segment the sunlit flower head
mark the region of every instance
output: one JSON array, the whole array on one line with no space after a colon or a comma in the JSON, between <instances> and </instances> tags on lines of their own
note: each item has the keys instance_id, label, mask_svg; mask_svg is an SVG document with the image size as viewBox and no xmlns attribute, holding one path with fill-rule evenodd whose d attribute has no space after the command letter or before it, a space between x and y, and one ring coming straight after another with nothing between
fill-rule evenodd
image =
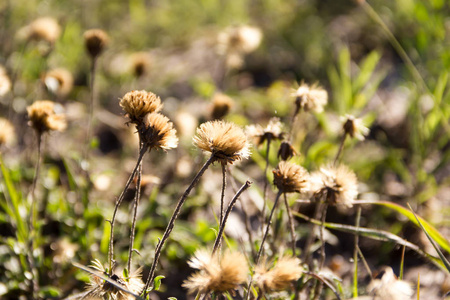
<instances>
[{"instance_id":1,"label":"sunlit flower head","mask_svg":"<svg viewBox=\"0 0 450 300\"><path fill-rule=\"evenodd\" d=\"M204 251L197 251L194 258L189 262L190 266L199 270L188 278L183 284L183 287L187 288L189 294L198 293L202 294L212 292L221 293L233 290L237 288L247 280L248 268L247 262L244 255L239 252L231 252L227 251L219 261L218 255L211 256Z\"/></svg>"},{"instance_id":2,"label":"sunlit flower head","mask_svg":"<svg viewBox=\"0 0 450 300\"><path fill-rule=\"evenodd\" d=\"M46 73L43 79L44 83L48 90L55 94L59 96L67 96L73 88L73 77L71 73L67 70L62 68L58 68L51 70Z\"/></svg>"},{"instance_id":3,"label":"sunlit flower head","mask_svg":"<svg viewBox=\"0 0 450 300\"><path fill-rule=\"evenodd\" d=\"M27 107L28 116L30 120L30 125L40 134L46 131L54 130L55 131L63 131L67 127L66 118L64 114L57 114L55 111L55 103L51 101L47 100L42 100L38 101L35 101L32 105Z\"/></svg>"},{"instance_id":4,"label":"sunlit flower head","mask_svg":"<svg viewBox=\"0 0 450 300\"><path fill-rule=\"evenodd\" d=\"M0 118L0 146L4 145L7 146L14 144L16 137L14 127L11 122L6 119L2 118Z\"/></svg>"},{"instance_id":5,"label":"sunlit flower head","mask_svg":"<svg viewBox=\"0 0 450 300\"><path fill-rule=\"evenodd\" d=\"M351 207L358 194L357 178L354 172L345 165L340 165L336 167L334 166L323 167L317 172L311 173L312 191L315 193L316 197L321 199L332 205L339 204L347 207Z\"/></svg>"},{"instance_id":6,"label":"sunlit flower head","mask_svg":"<svg viewBox=\"0 0 450 300\"><path fill-rule=\"evenodd\" d=\"M178 139L176 135L176 131L173 127L173 123L165 116L159 113L148 113L143 119L143 125L138 127L141 137L142 141L149 149L156 148L160 148L166 150L177 147L178 143Z\"/></svg>"},{"instance_id":7,"label":"sunlit flower head","mask_svg":"<svg viewBox=\"0 0 450 300\"><path fill-rule=\"evenodd\" d=\"M35 20L28 25L20 29L17 34L20 39L41 41L45 41L52 44L58 39L61 33L61 29L58 23L54 18L48 17L43 17Z\"/></svg>"},{"instance_id":8,"label":"sunlit flower head","mask_svg":"<svg viewBox=\"0 0 450 300\"><path fill-rule=\"evenodd\" d=\"M197 147L206 152L210 152L214 157L216 161L220 161L223 164L232 163L237 160L248 158L250 154L249 143L243 130L233 123L220 120L211 121L201 124L197 129L197 133L193 140L194 143Z\"/></svg>"},{"instance_id":9,"label":"sunlit flower head","mask_svg":"<svg viewBox=\"0 0 450 300\"><path fill-rule=\"evenodd\" d=\"M311 111L319 113L323 111L323 107L327 104L328 100L328 96L327 91L320 87L316 85L310 86L304 83L301 83L300 87L292 93L292 96L295 97L296 110L297 112L301 110L307 111Z\"/></svg>"},{"instance_id":10,"label":"sunlit flower head","mask_svg":"<svg viewBox=\"0 0 450 300\"><path fill-rule=\"evenodd\" d=\"M341 121L343 122L343 129L345 133L346 134L347 134L351 137L363 141L370 131L367 127L364 126L362 120L351 115L345 115L345 117L341 117Z\"/></svg>"},{"instance_id":11,"label":"sunlit flower head","mask_svg":"<svg viewBox=\"0 0 450 300\"><path fill-rule=\"evenodd\" d=\"M303 269L300 264L301 263L300 259L294 257L284 256L278 259L273 268L264 260L255 267L255 273L254 277L255 285L259 287L263 292L268 293L275 291L285 290L289 288L293 282L297 280L301 277Z\"/></svg>"},{"instance_id":12,"label":"sunlit flower head","mask_svg":"<svg viewBox=\"0 0 450 300\"><path fill-rule=\"evenodd\" d=\"M7 74L5 69L0 65L0 97L1 97L5 95L11 90L12 84L10 79Z\"/></svg>"},{"instance_id":13,"label":"sunlit flower head","mask_svg":"<svg viewBox=\"0 0 450 300\"><path fill-rule=\"evenodd\" d=\"M142 123L144 116L150 113L159 112L162 108L161 100L158 96L153 93L142 90L140 91L135 90L125 94L125 96L121 99L119 104L126 113L131 123L138 124Z\"/></svg>"},{"instance_id":14,"label":"sunlit flower head","mask_svg":"<svg viewBox=\"0 0 450 300\"><path fill-rule=\"evenodd\" d=\"M299 193L303 193L309 191L310 183L310 178L307 170L297 164L284 161L281 161L273 172L274 178L274 185L281 191L285 193L295 192Z\"/></svg>"},{"instance_id":15,"label":"sunlit flower head","mask_svg":"<svg viewBox=\"0 0 450 300\"><path fill-rule=\"evenodd\" d=\"M231 109L234 105L234 101L228 96L224 94L220 93L216 93L213 98L212 105L212 112L211 114L213 119L221 119L228 114Z\"/></svg>"},{"instance_id":16,"label":"sunlit flower head","mask_svg":"<svg viewBox=\"0 0 450 300\"><path fill-rule=\"evenodd\" d=\"M263 144L266 140L278 140L283 139L284 134L282 131L282 124L279 118L275 117L271 118L267 126L264 128L258 124L259 125L250 125L246 127L246 131L247 135L255 139L255 145L259 145Z\"/></svg>"},{"instance_id":17,"label":"sunlit flower head","mask_svg":"<svg viewBox=\"0 0 450 300\"><path fill-rule=\"evenodd\" d=\"M95 58L101 54L105 49L108 44L109 40L109 38L106 32L100 29L92 29L85 31L84 36L85 45L86 49L91 57Z\"/></svg>"}]
</instances>

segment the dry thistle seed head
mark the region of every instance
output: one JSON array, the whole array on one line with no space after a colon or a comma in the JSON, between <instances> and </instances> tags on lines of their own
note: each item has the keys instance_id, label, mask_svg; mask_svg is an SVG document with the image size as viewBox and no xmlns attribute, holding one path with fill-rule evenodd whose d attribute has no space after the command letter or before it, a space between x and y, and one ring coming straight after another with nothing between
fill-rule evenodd
<instances>
[{"instance_id":1,"label":"dry thistle seed head","mask_svg":"<svg viewBox=\"0 0 450 300\"><path fill-rule=\"evenodd\" d=\"M133 54L132 54L130 60L131 58L131 69L135 76L139 78L148 73L149 69L150 69L151 61L150 55L146 52L137 52Z\"/></svg>"},{"instance_id":2,"label":"dry thistle seed head","mask_svg":"<svg viewBox=\"0 0 450 300\"><path fill-rule=\"evenodd\" d=\"M30 121L29 125L33 127L41 135L43 132L52 130L59 131L63 131L67 126L66 119L64 114L56 114L54 109L55 107L55 103L51 101L47 100L42 100L38 101L35 101L32 105L27 107L27 110Z\"/></svg>"},{"instance_id":3,"label":"dry thistle seed head","mask_svg":"<svg viewBox=\"0 0 450 300\"><path fill-rule=\"evenodd\" d=\"M57 95L63 97L69 94L73 87L73 77L71 73L67 70L62 68L57 68L47 72L43 77L43 81L48 90Z\"/></svg>"},{"instance_id":4,"label":"dry thistle seed head","mask_svg":"<svg viewBox=\"0 0 450 300\"><path fill-rule=\"evenodd\" d=\"M271 269L264 259L255 268L255 273L254 277L255 283L262 291L269 293L273 291L278 291L288 289L292 282L297 280L301 277L303 270L300 264L301 263L300 259L293 257L288 256L284 256L279 258L275 265Z\"/></svg>"},{"instance_id":5,"label":"dry thistle seed head","mask_svg":"<svg viewBox=\"0 0 450 300\"><path fill-rule=\"evenodd\" d=\"M246 282L248 270L247 262L244 255L238 252L231 252L227 251L221 259L216 255L212 256L204 251L197 251L194 258L189 262L190 266L199 269L199 271L190 276L183 284L183 287L187 288L189 294L198 293L202 294L212 292L221 293L235 289L241 284Z\"/></svg>"},{"instance_id":6,"label":"dry thistle seed head","mask_svg":"<svg viewBox=\"0 0 450 300\"><path fill-rule=\"evenodd\" d=\"M61 29L58 23L54 18L48 17L43 17L35 20L28 25L20 29L17 34L20 39L29 41L33 40L40 41L45 41L52 44L60 37Z\"/></svg>"},{"instance_id":7,"label":"dry thistle seed head","mask_svg":"<svg viewBox=\"0 0 450 300\"><path fill-rule=\"evenodd\" d=\"M228 114L231 109L234 105L234 101L228 96L224 94L220 93L216 93L213 98L212 105L212 114L211 112L212 119L221 119Z\"/></svg>"},{"instance_id":8,"label":"dry thistle seed head","mask_svg":"<svg viewBox=\"0 0 450 300\"><path fill-rule=\"evenodd\" d=\"M362 120L351 115L345 115L345 117L341 117L341 121L343 122L343 127L344 133L349 135L350 137L355 138L361 141L363 141L365 138L369 133L369 129L363 125Z\"/></svg>"},{"instance_id":9,"label":"dry thistle seed head","mask_svg":"<svg viewBox=\"0 0 450 300\"><path fill-rule=\"evenodd\" d=\"M297 155L297 153L291 144L287 141L283 141L280 145L277 156L280 159L286 161L293 157L295 155Z\"/></svg>"},{"instance_id":10,"label":"dry thistle seed head","mask_svg":"<svg viewBox=\"0 0 450 300\"><path fill-rule=\"evenodd\" d=\"M405 300L409 299L413 296L414 292L411 286L408 282L402 280L398 280L393 271L391 267L385 267L376 279L372 280L368 287L369 294L375 298L372 299L377 299L382 300L386 299L393 300Z\"/></svg>"},{"instance_id":11,"label":"dry thistle seed head","mask_svg":"<svg viewBox=\"0 0 450 300\"><path fill-rule=\"evenodd\" d=\"M274 183L281 192L288 193L292 192L303 193L309 191L310 185L310 177L307 171L302 167L296 164L287 162L285 161L281 161L273 172L274 176Z\"/></svg>"},{"instance_id":12,"label":"dry thistle seed head","mask_svg":"<svg viewBox=\"0 0 450 300\"><path fill-rule=\"evenodd\" d=\"M328 204L333 205L337 204L345 206L349 208L353 206L353 203L358 194L357 185L357 178L354 172L345 165L340 165L336 167L335 166L321 167L319 172L315 172L311 175L312 179L312 190L314 193L316 198L326 201Z\"/></svg>"},{"instance_id":13,"label":"dry thistle seed head","mask_svg":"<svg viewBox=\"0 0 450 300\"><path fill-rule=\"evenodd\" d=\"M211 121L201 124L197 130L197 134L194 138L193 141L196 146L206 152L210 152L214 156L215 160L220 162L223 164L233 164L234 161L246 158L250 155L249 143L243 130L233 123L220 120Z\"/></svg>"},{"instance_id":14,"label":"dry thistle seed head","mask_svg":"<svg viewBox=\"0 0 450 300\"><path fill-rule=\"evenodd\" d=\"M262 38L262 33L260 29L256 27L248 26L236 26L227 28L222 32L218 36L218 49L219 53L225 54L230 52L243 53L249 53L255 50L260 45Z\"/></svg>"},{"instance_id":15,"label":"dry thistle seed head","mask_svg":"<svg viewBox=\"0 0 450 300\"><path fill-rule=\"evenodd\" d=\"M246 127L246 131L247 135L254 138L255 142L258 146L262 144L267 140L279 140L283 139L284 134L282 131L282 124L279 118L275 117L271 118L268 124L265 128L259 125L251 125Z\"/></svg>"},{"instance_id":16,"label":"dry thistle seed head","mask_svg":"<svg viewBox=\"0 0 450 300\"><path fill-rule=\"evenodd\" d=\"M138 125L138 130L143 143L150 149L155 148L160 148L166 150L177 147L178 143L178 139L176 135L176 131L173 127L173 123L165 116L159 113L150 113L144 116L142 125Z\"/></svg>"},{"instance_id":17,"label":"dry thistle seed head","mask_svg":"<svg viewBox=\"0 0 450 300\"><path fill-rule=\"evenodd\" d=\"M309 86L305 83L301 83L300 87L292 93L292 96L295 97L296 112L299 112L301 110L308 111L312 111L318 113L322 112L324 107L327 103L328 99L328 95L326 91L319 86L315 85Z\"/></svg>"},{"instance_id":18,"label":"dry thistle seed head","mask_svg":"<svg viewBox=\"0 0 450 300\"><path fill-rule=\"evenodd\" d=\"M162 106L160 98L151 92L143 91L145 90L138 91L134 90L125 94L125 96L121 99L119 104L126 113L129 118L131 123L138 125L142 123L144 116L150 113L159 112L162 108Z\"/></svg>"},{"instance_id":19,"label":"dry thistle seed head","mask_svg":"<svg viewBox=\"0 0 450 300\"><path fill-rule=\"evenodd\" d=\"M0 119L0 146L5 145L5 146L9 146L13 145L16 139L14 127L11 122L10 123L7 119L1 118Z\"/></svg>"},{"instance_id":20,"label":"dry thistle seed head","mask_svg":"<svg viewBox=\"0 0 450 300\"><path fill-rule=\"evenodd\" d=\"M0 65L0 97L1 97L7 94L11 89L12 84L11 81L8 76L5 69Z\"/></svg>"},{"instance_id":21,"label":"dry thistle seed head","mask_svg":"<svg viewBox=\"0 0 450 300\"><path fill-rule=\"evenodd\" d=\"M105 31L104 31L100 29L92 29L85 31L84 36L85 45L86 49L91 57L95 58L101 54L105 49L109 41L109 38Z\"/></svg>"}]
</instances>

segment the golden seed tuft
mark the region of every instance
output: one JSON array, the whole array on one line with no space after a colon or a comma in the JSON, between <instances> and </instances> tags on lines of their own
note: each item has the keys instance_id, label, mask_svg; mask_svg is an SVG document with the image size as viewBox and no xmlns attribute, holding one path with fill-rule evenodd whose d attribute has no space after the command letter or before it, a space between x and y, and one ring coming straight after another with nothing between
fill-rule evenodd
<instances>
[{"instance_id":1,"label":"golden seed tuft","mask_svg":"<svg viewBox=\"0 0 450 300\"><path fill-rule=\"evenodd\" d=\"M35 20L28 25L20 29L18 33L18 37L22 39L28 40L45 41L52 44L58 39L61 33L61 29L58 23L54 18L48 17L43 17Z\"/></svg>"},{"instance_id":2,"label":"golden seed tuft","mask_svg":"<svg viewBox=\"0 0 450 300\"><path fill-rule=\"evenodd\" d=\"M319 172L315 172L311 175L312 179L312 190L315 194L317 198L321 198L331 205L340 204L349 208L353 206L353 202L356 198L358 194L357 178L354 172L345 165L340 165L336 167L333 166L321 167Z\"/></svg>"},{"instance_id":3,"label":"golden seed tuft","mask_svg":"<svg viewBox=\"0 0 450 300\"><path fill-rule=\"evenodd\" d=\"M310 177L306 169L296 164L284 161L281 161L273 172L274 176L274 183L281 192L288 193L292 192L303 193L309 191L310 185Z\"/></svg>"},{"instance_id":4,"label":"golden seed tuft","mask_svg":"<svg viewBox=\"0 0 450 300\"><path fill-rule=\"evenodd\" d=\"M69 94L73 87L73 77L71 73L67 70L62 68L57 68L47 72L44 77L43 81L48 90L57 95L63 97Z\"/></svg>"},{"instance_id":5,"label":"golden seed tuft","mask_svg":"<svg viewBox=\"0 0 450 300\"><path fill-rule=\"evenodd\" d=\"M4 145L7 146L14 144L16 137L14 127L11 122L6 119L2 118L0 118L0 146Z\"/></svg>"},{"instance_id":6,"label":"golden seed tuft","mask_svg":"<svg viewBox=\"0 0 450 300\"><path fill-rule=\"evenodd\" d=\"M210 152L214 156L216 161L220 161L223 165L228 163L233 164L234 161L248 158L250 154L249 143L243 130L233 123L220 120L211 121L201 124L197 129L197 133L193 140L194 143L197 147L206 152Z\"/></svg>"},{"instance_id":7,"label":"golden seed tuft","mask_svg":"<svg viewBox=\"0 0 450 300\"><path fill-rule=\"evenodd\" d=\"M260 145L264 143L265 140L279 140L283 139L284 134L282 131L282 124L279 118L275 117L270 119L268 125L264 128L259 125L250 125L246 127L246 131L247 135L254 138L256 145Z\"/></svg>"},{"instance_id":8,"label":"golden seed tuft","mask_svg":"<svg viewBox=\"0 0 450 300\"><path fill-rule=\"evenodd\" d=\"M173 127L173 123L165 116L159 113L149 113L144 117L143 121L143 125L138 127L142 141L149 149L156 148L160 148L166 150L177 147L178 143L178 139L176 135L176 131Z\"/></svg>"},{"instance_id":9,"label":"golden seed tuft","mask_svg":"<svg viewBox=\"0 0 450 300\"><path fill-rule=\"evenodd\" d=\"M126 113L129 118L131 123L133 123L137 125L142 123L144 116L150 113L159 112L162 108L162 106L160 98L151 92L147 92L143 90L139 91L134 90L125 94L125 96L121 99L119 104Z\"/></svg>"},{"instance_id":10,"label":"golden seed tuft","mask_svg":"<svg viewBox=\"0 0 450 300\"><path fill-rule=\"evenodd\" d=\"M301 110L307 111L311 111L319 113L323 111L323 107L327 104L328 100L328 95L326 91L322 88L316 85L310 86L304 83L301 83L300 87L291 94L295 97L296 111L297 112Z\"/></svg>"},{"instance_id":11,"label":"golden seed tuft","mask_svg":"<svg viewBox=\"0 0 450 300\"><path fill-rule=\"evenodd\" d=\"M109 38L105 31L104 31L100 29L92 29L85 31L84 36L85 45L86 49L91 57L95 58L101 54L105 49L109 41Z\"/></svg>"},{"instance_id":12,"label":"golden seed tuft","mask_svg":"<svg viewBox=\"0 0 450 300\"><path fill-rule=\"evenodd\" d=\"M363 141L365 138L369 133L369 129L363 125L362 120L351 115L345 115L345 117L341 117L341 121L343 122L343 127L344 133L349 135L350 137L355 138L361 141Z\"/></svg>"},{"instance_id":13,"label":"golden seed tuft","mask_svg":"<svg viewBox=\"0 0 450 300\"><path fill-rule=\"evenodd\" d=\"M6 71L3 66L0 65L0 97L4 96L5 95L11 90L12 84L10 79L8 76Z\"/></svg>"},{"instance_id":14,"label":"golden seed tuft","mask_svg":"<svg viewBox=\"0 0 450 300\"><path fill-rule=\"evenodd\" d=\"M56 114L54 110L55 106L54 102L47 100L42 100L38 101L35 101L32 105L27 107L28 116L30 120L30 125L40 134L46 131L54 130L57 131L63 131L67 126L66 119L64 114Z\"/></svg>"},{"instance_id":15,"label":"golden seed tuft","mask_svg":"<svg viewBox=\"0 0 450 300\"><path fill-rule=\"evenodd\" d=\"M234 101L228 96L224 94L220 93L216 93L213 98L212 105L212 114L211 112L212 119L221 119L228 114L231 109L234 105Z\"/></svg>"},{"instance_id":16,"label":"golden seed tuft","mask_svg":"<svg viewBox=\"0 0 450 300\"><path fill-rule=\"evenodd\" d=\"M275 265L271 269L264 259L260 264L255 267L255 273L254 277L255 283L263 292L269 292L283 290L288 289L292 282L298 280L301 276L303 269L300 264L300 259L293 257L288 256L284 256L279 258Z\"/></svg>"}]
</instances>

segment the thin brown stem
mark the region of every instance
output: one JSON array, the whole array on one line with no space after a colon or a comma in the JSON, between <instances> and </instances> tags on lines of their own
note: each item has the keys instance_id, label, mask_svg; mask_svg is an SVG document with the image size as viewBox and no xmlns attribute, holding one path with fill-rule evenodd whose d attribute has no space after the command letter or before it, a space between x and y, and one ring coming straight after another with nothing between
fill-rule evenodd
<instances>
[{"instance_id":1,"label":"thin brown stem","mask_svg":"<svg viewBox=\"0 0 450 300\"><path fill-rule=\"evenodd\" d=\"M324 232L326 215L328 204L324 202L323 206L321 220L320 233L319 231L321 243L320 254L319 271L323 269L326 255L325 254L325 245ZM320 299L319 298L323 288L323 282L318 280L315 291L314 300Z\"/></svg>"},{"instance_id":2,"label":"thin brown stem","mask_svg":"<svg viewBox=\"0 0 450 300\"><path fill-rule=\"evenodd\" d=\"M180 198L173 213L171 218L161 239L158 243L155 249L155 254L154 258L149 274L145 287L143 290L144 298L145 298L147 294L147 290L154 278L156 267L159 261L160 254L165 243L173 229L176 220L179 214L180 214L181 208L186 200L191 191L196 185L203 174L207 169L211 163L215 161L216 158L213 152L210 157L199 171L194 178L191 183Z\"/></svg>"},{"instance_id":3,"label":"thin brown stem","mask_svg":"<svg viewBox=\"0 0 450 300\"><path fill-rule=\"evenodd\" d=\"M220 212L220 216L219 225L222 226L222 223L224 211L224 200L226 185L226 165L222 163L221 165L222 169L222 179L223 179L221 192L221 196L220 205L221 203Z\"/></svg>"},{"instance_id":4,"label":"thin brown stem","mask_svg":"<svg viewBox=\"0 0 450 300\"><path fill-rule=\"evenodd\" d=\"M354 264L353 285L353 296L354 298L358 297L358 280L357 282L358 274L358 254L359 234L355 234L354 241L354 251L353 256ZM357 211L355 223L356 228L359 229L360 223L361 211L361 207L357 207Z\"/></svg>"},{"instance_id":5,"label":"thin brown stem","mask_svg":"<svg viewBox=\"0 0 450 300\"><path fill-rule=\"evenodd\" d=\"M42 160L42 132L40 132L36 131L37 135L38 156L35 167L35 174L33 180L30 194L31 198L31 203L29 220L29 224L30 234L33 230L36 216L36 211L35 213L36 208L35 191L37 184L39 176L41 162Z\"/></svg>"},{"instance_id":6,"label":"thin brown stem","mask_svg":"<svg viewBox=\"0 0 450 300\"><path fill-rule=\"evenodd\" d=\"M91 136L92 134L92 130L93 116L96 104L96 99L95 78L96 72L97 58L92 58L91 62L90 75L90 95L89 112L87 128L86 139L86 146L84 156L84 163L87 164L89 153Z\"/></svg>"},{"instance_id":7,"label":"thin brown stem","mask_svg":"<svg viewBox=\"0 0 450 300\"><path fill-rule=\"evenodd\" d=\"M263 236L257 256L255 261L255 265L257 265L262 255L266 238L267 238L271 223L272 223L272 218L280 197L282 193L282 191L278 191L269 218L267 223L265 232ZM246 300L250 299L250 295L253 281L253 274L248 285L247 289L247 293Z\"/></svg>"},{"instance_id":8,"label":"thin brown stem","mask_svg":"<svg viewBox=\"0 0 450 300\"><path fill-rule=\"evenodd\" d=\"M306 242L305 249L305 254L303 260L305 263L309 264L309 261L311 254L310 250L315 238L316 224L312 224L311 227L310 233ZM320 202L317 202L316 205L313 219L318 219L318 217L320 213Z\"/></svg>"},{"instance_id":9,"label":"thin brown stem","mask_svg":"<svg viewBox=\"0 0 450 300\"><path fill-rule=\"evenodd\" d=\"M263 231L265 226L264 222L265 218L265 213L266 205L267 199L266 201L267 195L267 189L268 185L267 172L269 164L269 155L271 140L270 135L267 139L266 154L266 162L264 172L264 180L263 199L263 205L261 214L262 216L261 228L263 233Z\"/></svg>"},{"instance_id":10,"label":"thin brown stem","mask_svg":"<svg viewBox=\"0 0 450 300\"><path fill-rule=\"evenodd\" d=\"M222 237L226 224L228 218L240 195L253 183L247 180L245 184L241 187L230 202L222 220L220 228L213 247L212 255L214 255L219 248L221 244Z\"/></svg>"},{"instance_id":11,"label":"thin brown stem","mask_svg":"<svg viewBox=\"0 0 450 300\"><path fill-rule=\"evenodd\" d=\"M289 223L291 239L292 240L292 244L291 244L293 256L296 257L296 238L295 233L294 220L287 198L286 193L283 193L285 206L288 214Z\"/></svg>"},{"instance_id":12,"label":"thin brown stem","mask_svg":"<svg viewBox=\"0 0 450 300\"><path fill-rule=\"evenodd\" d=\"M340 145L338 151L334 160L334 165L336 165L343 150L345 142L347 135L347 133L344 133L341 139Z\"/></svg>"},{"instance_id":13,"label":"thin brown stem","mask_svg":"<svg viewBox=\"0 0 450 300\"><path fill-rule=\"evenodd\" d=\"M114 238L114 225L116 216L118 209L122 202L125 194L129 188L130 185L135 176L143 158L147 150L147 147L143 146L145 147L141 147L139 156L136 165L129 178L126 184L124 189L118 198L116 202L112 218L110 222L111 226L110 234L109 255L109 272L111 272L112 268L112 264L114 256L113 244Z\"/></svg>"}]
</instances>

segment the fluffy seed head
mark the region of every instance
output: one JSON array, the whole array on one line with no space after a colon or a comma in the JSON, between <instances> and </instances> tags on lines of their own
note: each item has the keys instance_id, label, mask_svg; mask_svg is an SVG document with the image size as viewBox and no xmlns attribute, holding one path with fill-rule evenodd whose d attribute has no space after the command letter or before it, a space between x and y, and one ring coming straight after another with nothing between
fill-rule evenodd
<instances>
[{"instance_id":1,"label":"fluffy seed head","mask_svg":"<svg viewBox=\"0 0 450 300\"><path fill-rule=\"evenodd\" d=\"M5 95L11 90L11 85L12 87L11 81L8 76L5 69L0 65L0 97L4 96Z\"/></svg>"},{"instance_id":2,"label":"fluffy seed head","mask_svg":"<svg viewBox=\"0 0 450 300\"><path fill-rule=\"evenodd\" d=\"M279 140L283 138L284 134L282 131L282 124L279 118L275 117L270 119L268 125L264 128L258 124L259 125L251 125L246 127L246 131L247 135L254 138L256 145L260 145L264 143L265 140Z\"/></svg>"},{"instance_id":3,"label":"fluffy seed head","mask_svg":"<svg viewBox=\"0 0 450 300\"><path fill-rule=\"evenodd\" d=\"M298 280L301 276L303 270L300 264L300 259L294 257L286 256L282 256L276 263L274 267L270 269L269 265L263 260L262 263L258 264L255 268L255 273L254 277L255 283L263 292L268 292L284 290L288 288L292 282Z\"/></svg>"},{"instance_id":4,"label":"fluffy seed head","mask_svg":"<svg viewBox=\"0 0 450 300\"><path fill-rule=\"evenodd\" d=\"M311 175L312 179L312 190L315 194L317 198L321 198L331 205L340 204L349 207L353 207L353 202L356 198L358 194L357 185L357 178L354 172L345 165L340 165L336 167L333 166L321 167L319 172L315 172Z\"/></svg>"},{"instance_id":5,"label":"fluffy seed head","mask_svg":"<svg viewBox=\"0 0 450 300\"><path fill-rule=\"evenodd\" d=\"M278 151L277 157L282 160L286 161L293 157L295 155L297 155L297 153L291 144L287 141L283 141L280 145L280 147Z\"/></svg>"},{"instance_id":6,"label":"fluffy seed head","mask_svg":"<svg viewBox=\"0 0 450 300\"><path fill-rule=\"evenodd\" d=\"M292 192L303 193L309 191L310 183L310 178L308 172L302 167L296 164L284 161L281 161L273 172L274 176L274 183L281 192L288 193Z\"/></svg>"},{"instance_id":7,"label":"fluffy seed head","mask_svg":"<svg viewBox=\"0 0 450 300\"><path fill-rule=\"evenodd\" d=\"M149 71L151 63L151 59L149 54L146 52L137 52L133 54L132 54L130 60L131 58L131 69L135 76L139 78L140 77L144 75Z\"/></svg>"},{"instance_id":8,"label":"fluffy seed head","mask_svg":"<svg viewBox=\"0 0 450 300\"><path fill-rule=\"evenodd\" d=\"M18 33L18 37L22 39L28 40L45 41L52 44L57 40L61 33L61 29L58 23L54 18L48 17L43 17L35 20L28 25L20 29Z\"/></svg>"},{"instance_id":9,"label":"fluffy seed head","mask_svg":"<svg viewBox=\"0 0 450 300\"><path fill-rule=\"evenodd\" d=\"M51 70L46 73L43 79L44 83L48 90L57 95L63 97L69 94L73 87L73 77L71 73L67 70L62 68L58 68Z\"/></svg>"},{"instance_id":10,"label":"fluffy seed head","mask_svg":"<svg viewBox=\"0 0 450 300\"><path fill-rule=\"evenodd\" d=\"M102 53L105 49L109 41L109 38L105 31L104 31L100 29L90 29L85 32L84 35L85 47L89 54L92 58L95 58Z\"/></svg>"},{"instance_id":11,"label":"fluffy seed head","mask_svg":"<svg viewBox=\"0 0 450 300\"><path fill-rule=\"evenodd\" d=\"M250 155L249 147L249 143L243 130L233 123L220 120L211 121L201 124L197 129L197 133L193 140L194 144L199 148L206 152L210 152L214 156L216 161L220 161L222 164L233 163L234 161L246 158Z\"/></svg>"},{"instance_id":12,"label":"fluffy seed head","mask_svg":"<svg viewBox=\"0 0 450 300\"><path fill-rule=\"evenodd\" d=\"M350 137L355 138L361 141L363 141L365 138L369 133L369 129L363 125L362 120L351 115L345 115L345 117L341 117L341 121L343 121L343 128L344 132L350 136Z\"/></svg>"},{"instance_id":13,"label":"fluffy seed head","mask_svg":"<svg viewBox=\"0 0 450 300\"><path fill-rule=\"evenodd\" d=\"M234 103L233 99L232 99L226 95L221 93L217 93L216 95L215 93L212 103L212 112L211 114L213 119L221 119L228 114L231 109L234 105Z\"/></svg>"},{"instance_id":14,"label":"fluffy seed head","mask_svg":"<svg viewBox=\"0 0 450 300\"><path fill-rule=\"evenodd\" d=\"M202 294L210 292L216 292L221 293L235 289L241 284L245 282L247 278L248 269L247 262L243 254L236 252L225 252L224 256L219 260L217 255L212 256L205 253L205 251L199 251L195 253L196 258L191 259L190 266L199 269L199 271L190 276L183 284L183 287L187 288L189 294L197 293L198 292Z\"/></svg>"},{"instance_id":15,"label":"fluffy seed head","mask_svg":"<svg viewBox=\"0 0 450 300\"><path fill-rule=\"evenodd\" d=\"M414 293L412 287L408 282L401 280L397 279L391 267L385 267L384 269L376 279L372 280L368 287L371 296L376 300L382 300L386 299L393 300L406 300L411 299Z\"/></svg>"},{"instance_id":16,"label":"fluffy seed head","mask_svg":"<svg viewBox=\"0 0 450 300\"><path fill-rule=\"evenodd\" d=\"M305 111L311 111L319 113L323 111L323 107L327 104L328 98L327 91L317 85L309 86L303 82L298 89L293 92L292 96L296 97L295 98L296 110L297 112L302 109Z\"/></svg>"},{"instance_id":17,"label":"fluffy seed head","mask_svg":"<svg viewBox=\"0 0 450 300\"><path fill-rule=\"evenodd\" d=\"M14 127L11 122L10 123L7 119L1 118L0 119L0 146L4 145L9 146L13 144L14 143L16 138L15 134Z\"/></svg>"},{"instance_id":18,"label":"fluffy seed head","mask_svg":"<svg viewBox=\"0 0 450 300\"><path fill-rule=\"evenodd\" d=\"M43 100L39 101L35 101L32 105L27 107L28 116L30 120L30 125L40 134L46 131L54 130L57 131L63 131L67 126L66 119L64 114L56 114L54 110L55 106L54 102L47 100Z\"/></svg>"},{"instance_id":19,"label":"fluffy seed head","mask_svg":"<svg viewBox=\"0 0 450 300\"><path fill-rule=\"evenodd\" d=\"M173 123L165 116L159 113L150 113L144 116L143 122L143 126L139 126L138 129L143 143L151 149L154 148L160 148L166 150L177 147L178 143L178 139L176 135L176 131L173 127Z\"/></svg>"},{"instance_id":20,"label":"fluffy seed head","mask_svg":"<svg viewBox=\"0 0 450 300\"><path fill-rule=\"evenodd\" d=\"M155 112L159 112L162 108L162 106L160 98L151 92L143 91L145 90L138 91L134 90L125 94L125 96L121 99L119 104L126 113L130 120L130 122L136 124L136 125L141 124L144 117L147 114Z\"/></svg>"}]
</instances>

